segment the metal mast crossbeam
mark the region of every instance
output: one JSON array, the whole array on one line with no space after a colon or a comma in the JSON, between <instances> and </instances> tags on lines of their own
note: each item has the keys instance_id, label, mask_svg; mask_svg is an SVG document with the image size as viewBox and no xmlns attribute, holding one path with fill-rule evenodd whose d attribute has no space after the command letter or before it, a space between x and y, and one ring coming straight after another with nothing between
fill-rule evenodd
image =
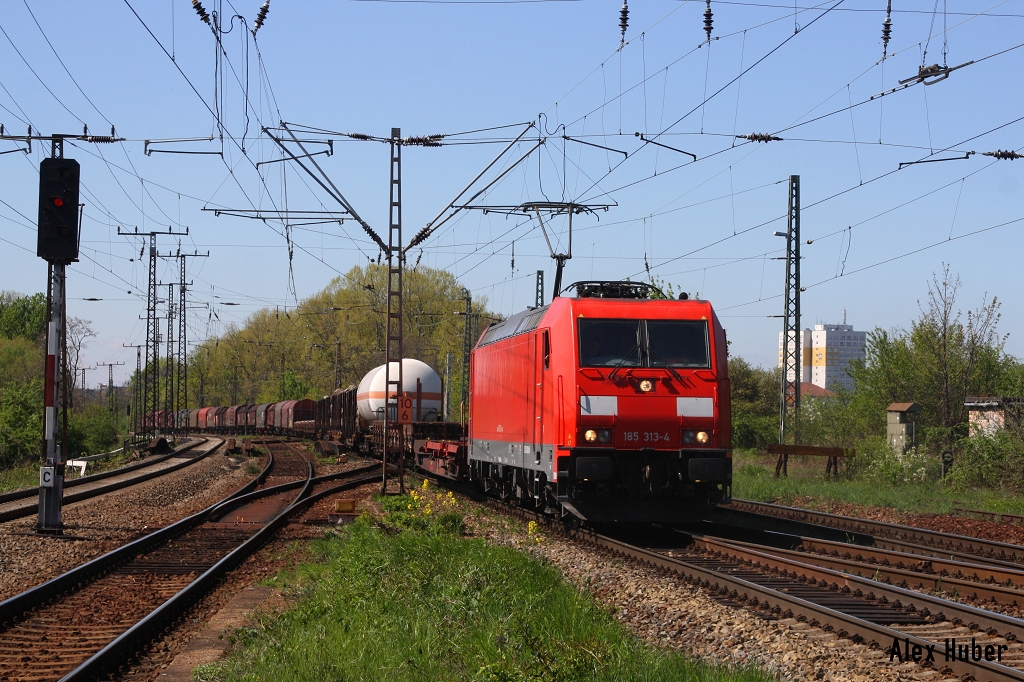
<instances>
[{"instance_id":1,"label":"metal mast crossbeam","mask_svg":"<svg viewBox=\"0 0 1024 682\"><path fill-rule=\"evenodd\" d=\"M387 493L388 472L387 466L392 423L392 405L394 405L394 419L398 421L398 409L403 387L403 271L401 185L401 128L393 128L390 147L391 163L387 265L388 269L387 300L387 326L385 348L385 390L384 451L382 474L382 492ZM399 487L404 495L404 454L402 444L402 425L399 423L397 444L400 472ZM396 363L397 373L392 367L392 363Z\"/></svg>"},{"instance_id":2,"label":"metal mast crossbeam","mask_svg":"<svg viewBox=\"0 0 1024 682\"><path fill-rule=\"evenodd\" d=\"M788 196L787 251L786 262L784 322L782 349L782 366L779 435L779 444L786 444L788 439L794 444L799 444L800 438L799 418L800 404L800 386L802 371L802 355L800 329L800 177L794 174L790 178ZM777 473L788 474L788 457L781 454Z\"/></svg>"},{"instance_id":3,"label":"metal mast crossbeam","mask_svg":"<svg viewBox=\"0 0 1024 682\"><path fill-rule=\"evenodd\" d=\"M116 393L114 389L113 370L114 366L124 366L125 362L105 363L97 363L97 367L107 366L108 368L107 401L113 423L116 418L117 411L116 406Z\"/></svg>"}]
</instances>

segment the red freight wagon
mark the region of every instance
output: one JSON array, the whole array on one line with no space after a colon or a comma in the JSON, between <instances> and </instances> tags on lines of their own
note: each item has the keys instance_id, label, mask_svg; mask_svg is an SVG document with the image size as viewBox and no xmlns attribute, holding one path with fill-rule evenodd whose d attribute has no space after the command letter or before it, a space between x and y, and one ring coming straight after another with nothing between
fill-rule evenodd
<instances>
[{"instance_id":1,"label":"red freight wagon","mask_svg":"<svg viewBox=\"0 0 1024 682\"><path fill-rule=\"evenodd\" d=\"M469 457L471 476L490 489L532 500L538 508L562 508L590 521L646 521L679 522L702 518L710 506L729 500L731 493L731 416L725 333L708 301L648 299L646 285L631 283L579 283L576 297L560 297L544 308L522 312L486 329L472 354L470 370Z\"/></svg>"},{"instance_id":2,"label":"red freight wagon","mask_svg":"<svg viewBox=\"0 0 1024 682\"><path fill-rule=\"evenodd\" d=\"M232 430L236 424L236 416L239 409L244 406L239 405L235 405L227 408L224 415L224 426Z\"/></svg>"},{"instance_id":3,"label":"red freight wagon","mask_svg":"<svg viewBox=\"0 0 1024 682\"><path fill-rule=\"evenodd\" d=\"M278 413L283 403L273 403L268 405L266 409L265 426L266 431L274 433L278 418Z\"/></svg>"}]
</instances>

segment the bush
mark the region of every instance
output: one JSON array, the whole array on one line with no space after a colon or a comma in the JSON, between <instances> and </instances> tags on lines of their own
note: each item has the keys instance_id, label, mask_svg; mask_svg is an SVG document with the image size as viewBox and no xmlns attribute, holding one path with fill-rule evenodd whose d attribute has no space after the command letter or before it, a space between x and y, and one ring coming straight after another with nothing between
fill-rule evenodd
<instances>
[{"instance_id":1,"label":"bush","mask_svg":"<svg viewBox=\"0 0 1024 682\"><path fill-rule=\"evenodd\" d=\"M778 443L778 416L760 416L743 412L734 412L733 417L732 430L733 448L749 448L763 450L768 443Z\"/></svg>"},{"instance_id":2,"label":"bush","mask_svg":"<svg viewBox=\"0 0 1024 682\"><path fill-rule=\"evenodd\" d=\"M948 479L958 488L987 487L1018 493L1024 491L1024 437L1004 429L990 435L976 434L961 441Z\"/></svg>"},{"instance_id":3,"label":"bush","mask_svg":"<svg viewBox=\"0 0 1024 682\"><path fill-rule=\"evenodd\" d=\"M849 473L861 473L868 479L880 484L898 487L906 484L938 478L938 461L933 457L929 457L923 450L916 452L910 449L905 453L897 453L881 436L863 439L851 466L856 468Z\"/></svg>"},{"instance_id":4,"label":"bush","mask_svg":"<svg viewBox=\"0 0 1024 682\"><path fill-rule=\"evenodd\" d=\"M68 444L66 456L70 458L74 456L97 454L111 450L118 443L118 435L108 408L98 403L90 403L77 408L69 415Z\"/></svg>"},{"instance_id":5,"label":"bush","mask_svg":"<svg viewBox=\"0 0 1024 682\"><path fill-rule=\"evenodd\" d=\"M41 443L43 435L43 386L41 381L34 380L26 383L12 383L5 386L0 394L0 468L8 468L21 464L37 461L41 458Z\"/></svg>"}]
</instances>

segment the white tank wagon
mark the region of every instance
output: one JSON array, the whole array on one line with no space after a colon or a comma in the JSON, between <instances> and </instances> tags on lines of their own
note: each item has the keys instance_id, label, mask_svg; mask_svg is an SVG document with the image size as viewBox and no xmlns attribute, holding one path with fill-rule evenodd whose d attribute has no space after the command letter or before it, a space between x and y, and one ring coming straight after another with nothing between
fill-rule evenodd
<instances>
[{"instance_id":1,"label":"white tank wagon","mask_svg":"<svg viewBox=\"0 0 1024 682\"><path fill-rule=\"evenodd\" d=\"M435 421L440 418L443 407L442 383L437 373L428 365L418 360L406 358L402 360L403 392L406 396L413 398L413 421ZM358 413L367 423L384 419L386 373L383 364L368 372L359 383L356 394ZM398 363L392 361L391 374L397 380Z\"/></svg>"}]
</instances>

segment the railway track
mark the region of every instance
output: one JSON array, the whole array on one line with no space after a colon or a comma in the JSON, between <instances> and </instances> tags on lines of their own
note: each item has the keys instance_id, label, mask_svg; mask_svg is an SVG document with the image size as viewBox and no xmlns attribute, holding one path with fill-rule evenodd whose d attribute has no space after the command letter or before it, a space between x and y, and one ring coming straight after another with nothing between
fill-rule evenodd
<instances>
[{"instance_id":1,"label":"railway track","mask_svg":"<svg viewBox=\"0 0 1024 682\"><path fill-rule=\"evenodd\" d=\"M788 527L778 521L784 521L830 528L851 535L857 544L870 544L876 547L929 556L971 557L972 561L1000 562L1004 565L1024 565L1024 546L987 540L913 527L765 503L734 499L732 503L716 512L716 520L736 525L747 525L764 529L803 534L799 525Z\"/></svg>"},{"instance_id":2,"label":"railway track","mask_svg":"<svg viewBox=\"0 0 1024 682\"><path fill-rule=\"evenodd\" d=\"M916 646L922 660L932 653L931 668L980 681L1024 680L1024 621L1019 619L800 561L797 557L787 557L774 548L680 533L676 542L655 541L642 546L585 530L569 529L561 532L610 552L674 573L688 582L708 590L716 599L770 619L792 619L851 641L879 649L898 660L892 649L897 644L902 657ZM985 661L986 651L999 660Z\"/></svg>"},{"instance_id":3,"label":"railway track","mask_svg":"<svg viewBox=\"0 0 1024 682\"><path fill-rule=\"evenodd\" d=\"M293 515L323 497L377 480L378 464L316 478L312 461L300 450L286 443L268 444L269 459L263 471L239 491L203 511L157 531L12 598L0 603L0 678L15 680L93 680L122 668L183 615L229 571L269 540Z\"/></svg>"},{"instance_id":4,"label":"railway track","mask_svg":"<svg viewBox=\"0 0 1024 682\"><path fill-rule=\"evenodd\" d=\"M171 453L121 468L67 481L63 497L64 505L77 502L120 490L183 469L214 453L224 442L220 439L202 438L178 448ZM28 488L0 494L0 523L32 515L38 512L39 488ZM190 454L196 449L212 441L217 441L204 452L196 455ZM181 459L177 462L168 463L174 459Z\"/></svg>"}]
</instances>

